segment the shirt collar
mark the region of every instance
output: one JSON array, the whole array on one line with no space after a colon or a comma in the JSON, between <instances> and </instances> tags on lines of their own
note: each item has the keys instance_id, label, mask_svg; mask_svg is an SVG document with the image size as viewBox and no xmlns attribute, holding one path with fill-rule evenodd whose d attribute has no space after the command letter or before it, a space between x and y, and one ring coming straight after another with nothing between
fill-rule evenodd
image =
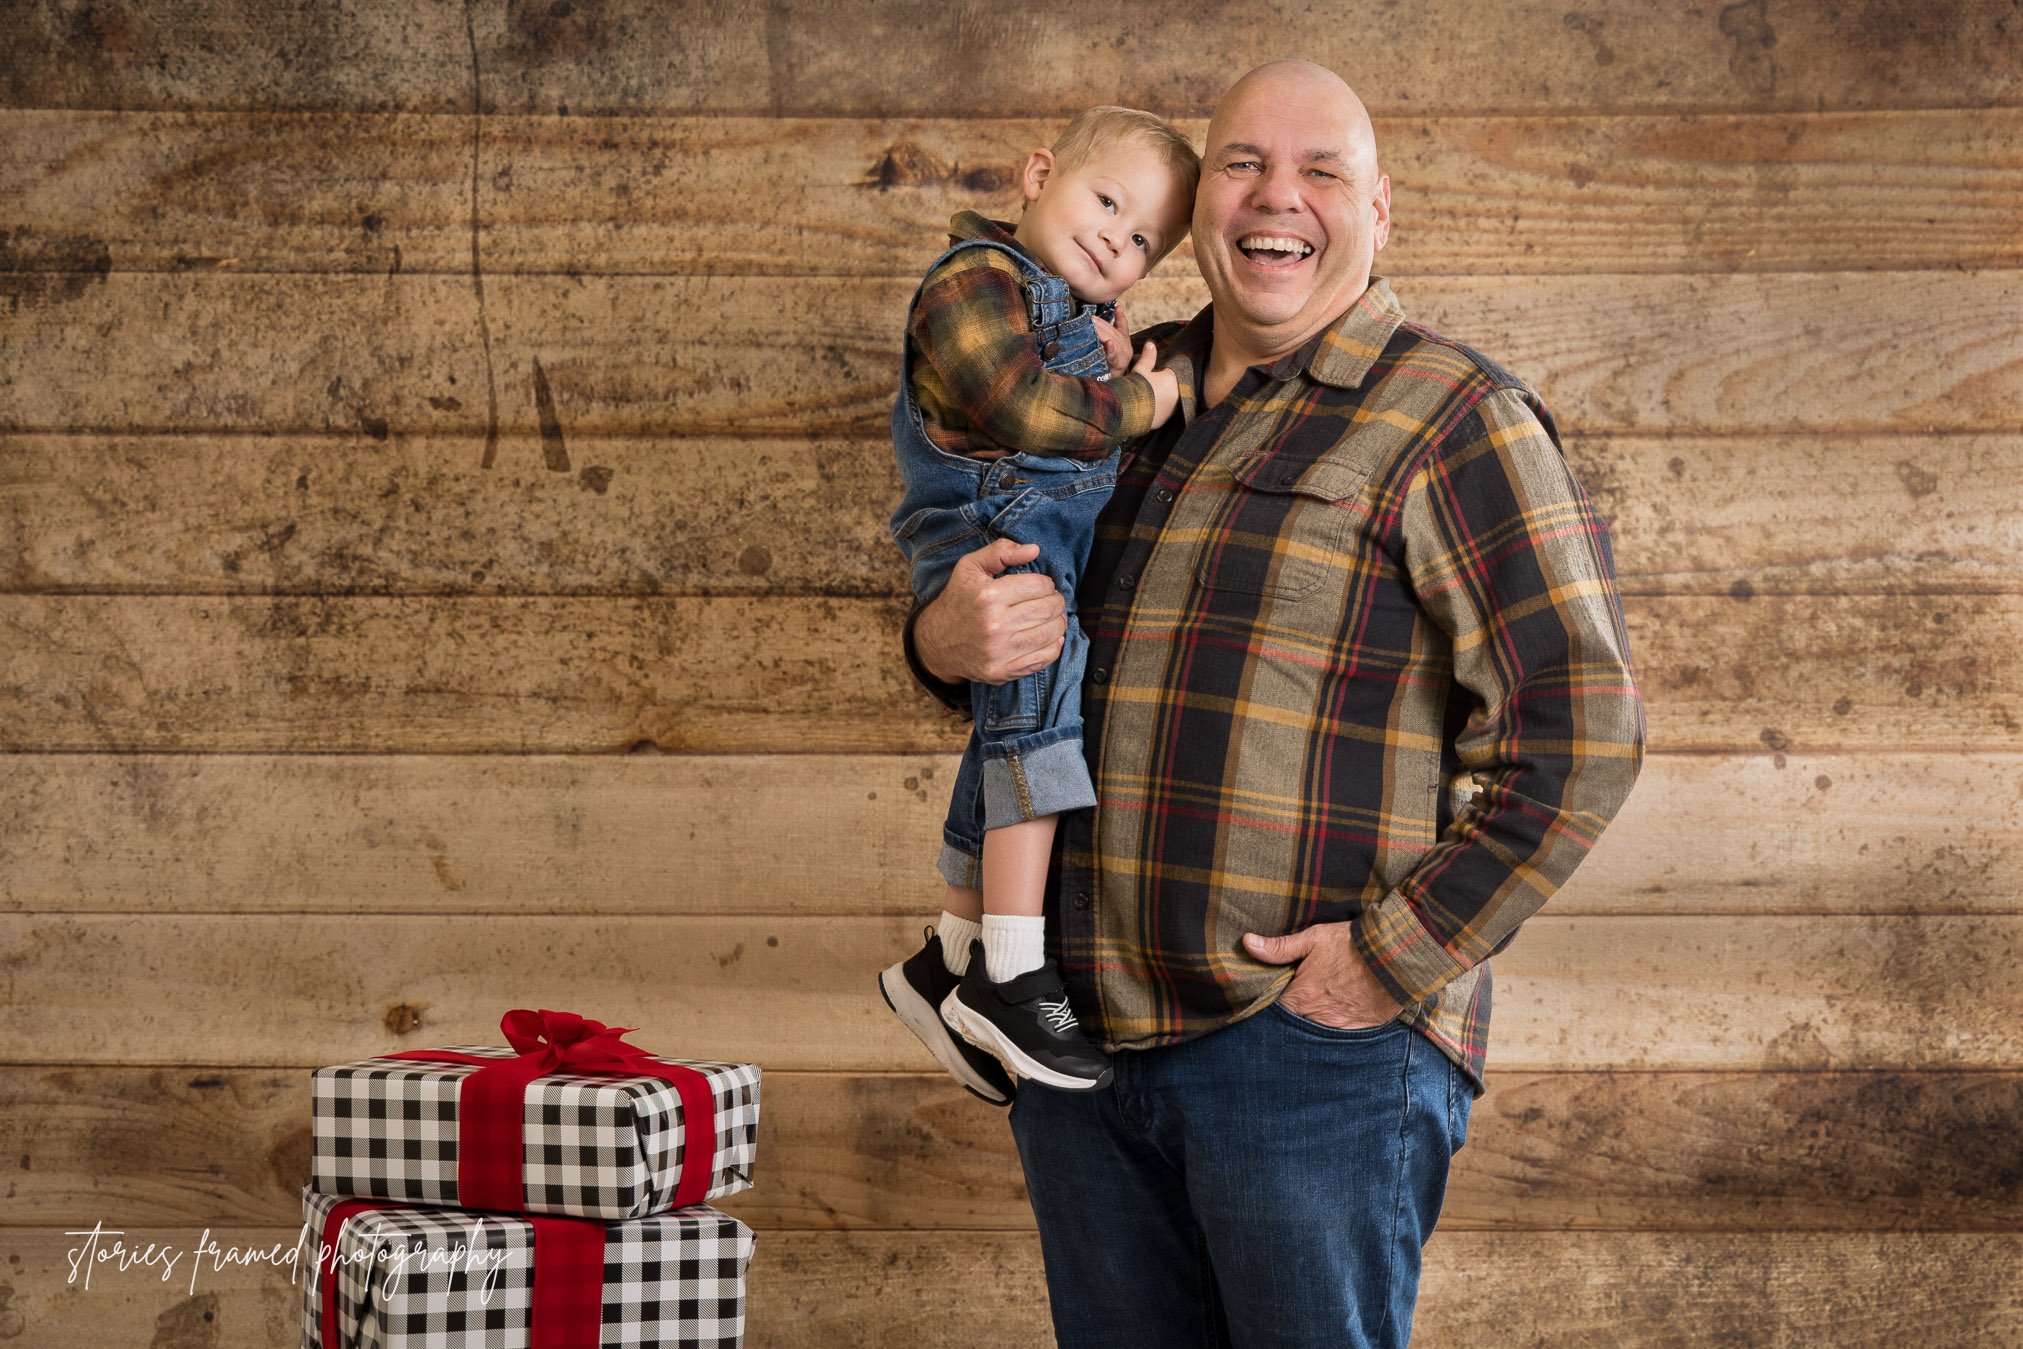
<instances>
[{"instance_id":1,"label":"shirt collar","mask_svg":"<svg viewBox=\"0 0 2023 1349\"><path fill-rule=\"evenodd\" d=\"M1336 321L1295 352L1288 354L1270 367L1271 377L1283 380L1303 371L1318 382L1344 389L1358 388L1404 319L1404 313L1384 277L1373 275L1366 290Z\"/></svg>"},{"instance_id":2,"label":"shirt collar","mask_svg":"<svg viewBox=\"0 0 2023 1349\"><path fill-rule=\"evenodd\" d=\"M1337 320L1298 349L1264 368L1271 379L1285 381L1303 372L1319 382L1344 389L1358 388L1405 317L1385 277L1373 276L1367 289ZM1213 331L1213 305L1201 309L1183 328L1169 337L1161 348L1160 365L1173 370L1180 381L1182 420L1191 422L1199 412L1200 381L1205 375Z\"/></svg>"},{"instance_id":3,"label":"shirt collar","mask_svg":"<svg viewBox=\"0 0 2023 1349\"><path fill-rule=\"evenodd\" d=\"M972 240L981 240L1010 246L1029 257L1033 255L1015 238L1012 224L992 220L973 210L963 210L955 213L949 223L948 232L951 245Z\"/></svg>"}]
</instances>

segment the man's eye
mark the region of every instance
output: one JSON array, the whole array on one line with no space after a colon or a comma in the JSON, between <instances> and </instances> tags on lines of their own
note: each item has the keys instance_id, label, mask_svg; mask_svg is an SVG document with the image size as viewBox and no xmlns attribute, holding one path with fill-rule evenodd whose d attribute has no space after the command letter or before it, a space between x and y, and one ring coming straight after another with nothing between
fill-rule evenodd
<instances>
[{"instance_id":1,"label":"man's eye","mask_svg":"<svg viewBox=\"0 0 2023 1349\"><path fill-rule=\"evenodd\" d=\"M1234 161L1227 166L1232 170L1242 169L1249 170L1258 168L1257 161Z\"/></svg>"},{"instance_id":2,"label":"man's eye","mask_svg":"<svg viewBox=\"0 0 2023 1349\"><path fill-rule=\"evenodd\" d=\"M1308 171L1315 177L1332 180L1337 176L1324 170L1315 169Z\"/></svg>"}]
</instances>

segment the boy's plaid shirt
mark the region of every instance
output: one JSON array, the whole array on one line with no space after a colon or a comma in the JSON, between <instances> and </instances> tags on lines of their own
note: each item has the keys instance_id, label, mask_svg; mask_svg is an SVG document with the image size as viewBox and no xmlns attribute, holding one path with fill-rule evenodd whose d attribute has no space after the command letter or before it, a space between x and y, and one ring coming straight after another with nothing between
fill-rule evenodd
<instances>
[{"instance_id":1,"label":"boy's plaid shirt","mask_svg":"<svg viewBox=\"0 0 2023 1349\"><path fill-rule=\"evenodd\" d=\"M1047 372L1038 349L1017 264L992 249L965 249L928 274L907 333L914 347L913 388L928 438L944 450L986 460L1021 451L1086 459L1102 459L1124 440L1143 434L1152 426L1155 399L1149 379L1125 371L1106 382ZM970 210L951 218L949 243L981 238L1010 246L1032 256L1005 227Z\"/></svg>"},{"instance_id":2,"label":"boy's plaid shirt","mask_svg":"<svg viewBox=\"0 0 2023 1349\"><path fill-rule=\"evenodd\" d=\"M1294 971L1251 960L1239 939L1347 920L1357 948L1413 1024L1459 1065L1480 1094L1491 998L1487 961L1566 879L1626 796L1641 764L1644 734L1606 528L1566 465L1548 412L1523 383L1472 351L1408 323L1385 281L1377 279L1346 315L1299 352L1246 374L1215 410L1199 406L1211 314L1151 331L1181 381L1182 412L1138 447L1107 509L1077 600L1092 641L1084 690L1085 741L1096 748L1097 809L1065 816L1059 834L1048 931L1075 999L1112 1049L1183 1041L1248 1015L1273 1002Z\"/></svg>"}]
</instances>

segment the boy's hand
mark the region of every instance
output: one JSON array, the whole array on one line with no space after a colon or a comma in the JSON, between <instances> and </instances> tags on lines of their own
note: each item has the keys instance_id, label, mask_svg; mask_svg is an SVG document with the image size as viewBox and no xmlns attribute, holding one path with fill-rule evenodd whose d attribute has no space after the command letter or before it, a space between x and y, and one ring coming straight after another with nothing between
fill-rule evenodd
<instances>
[{"instance_id":1,"label":"boy's hand","mask_svg":"<svg viewBox=\"0 0 2023 1349\"><path fill-rule=\"evenodd\" d=\"M1131 373L1145 375L1152 386L1155 398L1154 426L1161 426L1173 415L1178 405L1178 378L1172 371L1154 368L1157 358L1156 344L1147 341L1131 368Z\"/></svg>"},{"instance_id":2,"label":"boy's hand","mask_svg":"<svg viewBox=\"0 0 2023 1349\"><path fill-rule=\"evenodd\" d=\"M1000 684L1045 668L1059 657L1066 628L1065 601L1052 580L1043 572L1006 573L1007 568L1036 560L1039 547L999 538L957 560L945 589L915 616L913 634L916 653L928 671L943 681Z\"/></svg>"},{"instance_id":3,"label":"boy's hand","mask_svg":"<svg viewBox=\"0 0 2023 1349\"><path fill-rule=\"evenodd\" d=\"M1106 321L1099 317L1094 320L1096 332L1102 343L1112 373L1125 370L1131 365L1133 357L1129 339L1131 329L1122 305L1113 305L1114 320Z\"/></svg>"},{"instance_id":4,"label":"boy's hand","mask_svg":"<svg viewBox=\"0 0 2023 1349\"><path fill-rule=\"evenodd\" d=\"M1124 331L1097 316L1093 320L1094 330L1102 344L1111 372L1125 369L1131 364L1132 358L1130 343Z\"/></svg>"}]
</instances>

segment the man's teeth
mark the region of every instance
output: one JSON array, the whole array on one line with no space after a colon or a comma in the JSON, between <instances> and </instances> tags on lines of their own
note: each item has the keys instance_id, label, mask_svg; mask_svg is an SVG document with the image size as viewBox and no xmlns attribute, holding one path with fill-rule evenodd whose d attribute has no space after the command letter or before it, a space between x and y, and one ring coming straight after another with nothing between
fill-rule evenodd
<instances>
[{"instance_id":1,"label":"man's teeth","mask_svg":"<svg viewBox=\"0 0 2023 1349\"><path fill-rule=\"evenodd\" d=\"M1314 251L1312 246L1298 239L1269 236L1248 236L1238 240L1238 247L1247 252L1264 251L1295 254L1303 257Z\"/></svg>"}]
</instances>

